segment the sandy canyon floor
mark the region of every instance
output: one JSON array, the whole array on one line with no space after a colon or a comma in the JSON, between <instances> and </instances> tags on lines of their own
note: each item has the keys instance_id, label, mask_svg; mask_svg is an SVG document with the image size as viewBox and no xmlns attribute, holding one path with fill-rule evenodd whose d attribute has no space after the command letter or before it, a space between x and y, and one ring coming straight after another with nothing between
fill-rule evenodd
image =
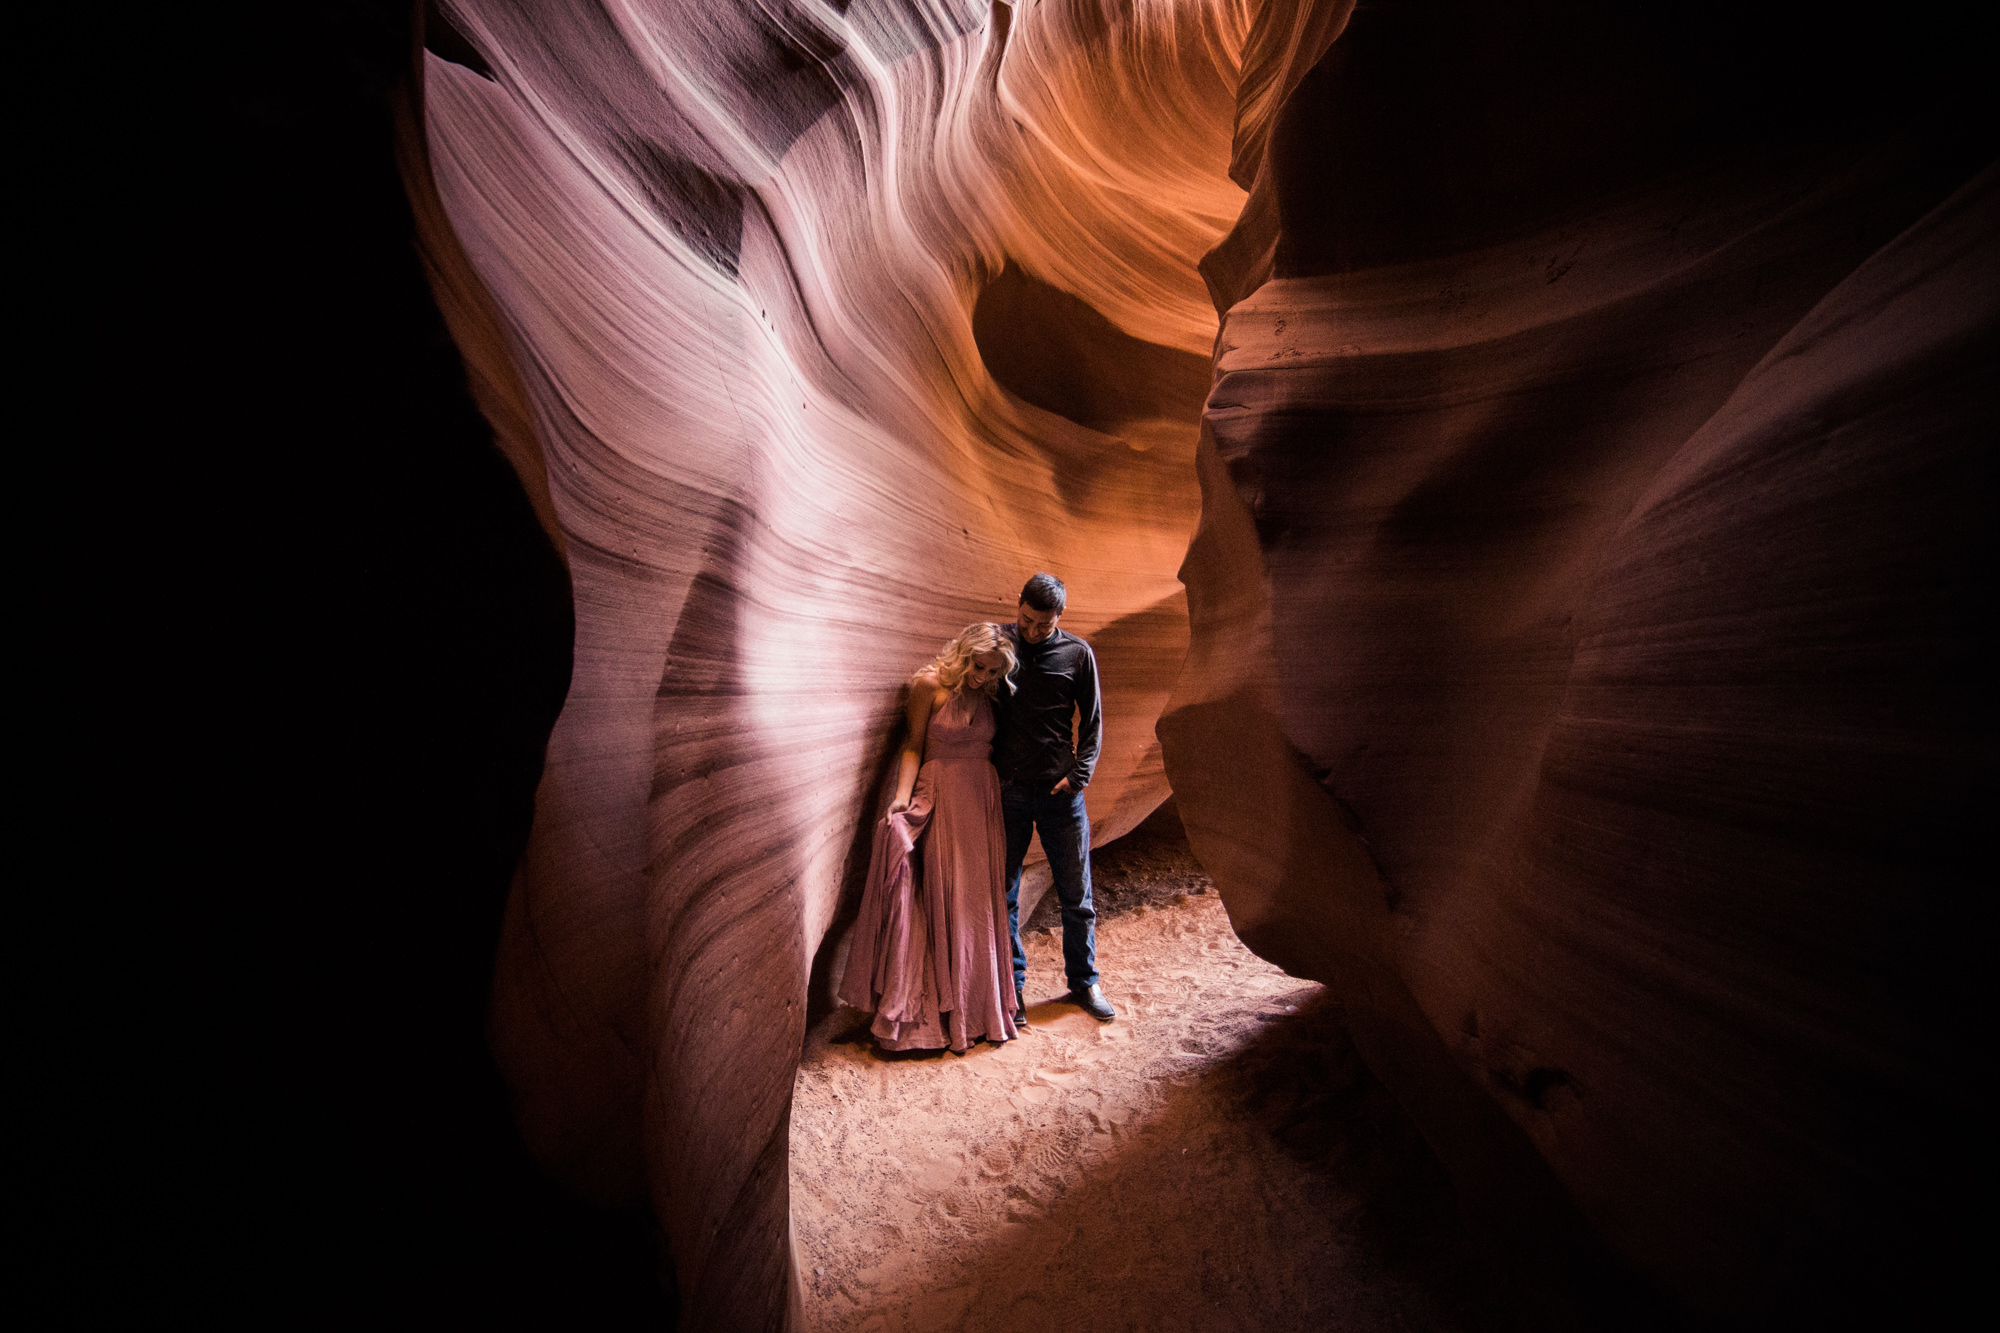
<instances>
[{"instance_id":1,"label":"sandy canyon floor","mask_svg":"<svg viewBox=\"0 0 2000 1333\"><path fill-rule=\"evenodd\" d=\"M1021 1039L968 1052L885 1056L868 1040L861 1015L842 1009L812 1028L796 1086L791 1153L793 1219L809 1329L924 1333L933 1330L1405 1330L1517 1328L1504 1287L1464 1234L1450 1186L1413 1127L1354 1054L1337 1008L1316 984L1290 977L1243 948L1169 810L1095 856L1101 973L1119 1019L1103 1026L1063 999L1060 929L1051 893L1028 925L1030 1029Z\"/></svg>"}]
</instances>

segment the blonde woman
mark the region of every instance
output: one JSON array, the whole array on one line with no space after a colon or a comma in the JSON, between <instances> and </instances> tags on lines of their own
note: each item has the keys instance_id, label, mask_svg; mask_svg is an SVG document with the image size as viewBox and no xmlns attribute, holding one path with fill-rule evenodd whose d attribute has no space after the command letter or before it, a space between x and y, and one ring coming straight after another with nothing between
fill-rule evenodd
<instances>
[{"instance_id":1,"label":"blonde woman","mask_svg":"<svg viewBox=\"0 0 2000 1333\"><path fill-rule=\"evenodd\" d=\"M843 1001L875 1015L871 1031L885 1050L950 1049L963 1053L977 1040L1005 1041L1018 1034L1004 877L1006 852L998 779L989 757L996 726L992 703L1017 664L1013 646L997 625L981 622L966 627L911 679L908 708L908 737L898 757L897 785L888 813L876 830L869 875L838 995Z\"/></svg>"}]
</instances>

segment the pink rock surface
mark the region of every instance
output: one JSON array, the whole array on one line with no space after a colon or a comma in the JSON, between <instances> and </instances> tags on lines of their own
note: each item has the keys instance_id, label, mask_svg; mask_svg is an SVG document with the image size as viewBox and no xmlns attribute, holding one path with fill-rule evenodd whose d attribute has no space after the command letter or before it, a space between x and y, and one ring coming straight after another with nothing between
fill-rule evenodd
<instances>
[{"instance_id":1,"label":"pink rock surface","mask_svg":"<svg viewBox=\"0 0 2000 1333\"><path fill-rule=\"evenodd\" d=\"M446 7L493 77L432 56L425 63L428 156L445 215L512 344L576 591L574 686L552 739L530 847L510 905L495 991L493 1036L532 1148L573 1187L606 1201L649 1193L665 1225L691 1327L768 1326L795 1299L787 1234L786 1127L812 960L858 877L905 679L951 632L974 618L1008 619L1025 576L1046 567L1070 584L1069 626L1097 646L1106 697L1107 741L1088 803L1100 841L1137 824L1168 790L1153 727L1185 647L1186 608L1175 576L1199 503L1190 464L1216 319L1195 264L1231 226L1243 195L1227 176L1241 16L1229 8L960 5L735 8L676 3L566 8L467 2ZM1051 367L1088 366L1064 391Z\"/></svg>"},{"instance_id":2,"label":"pink rock surface","mask_svg":"<svg viewBox=\"0 0 2000 1333\"><path fill-rule=\"evenodd\" d=\"M1948 1054L1978 788L1989 755L1970 653L1984 609L1969 585L1996 402L1985 375L2000 331L1999 222L1990 174L1952 191L1980 162L1935 129L1777 153L1728 144L1643 180L1579 155L1559 182L1547 139L1472 112L1502 83L1527 122L1533 106L1497 49L1472 57L1442 24L1413 44L1336 45L1284 112L1242 222L1205 267L1226 310L1199 456L1205 508L1186 566L1194 646L1160 730L1179 807L1246 943L1342 994L1360 1050L1424 1127L1476 1217L1552 1304L1588 1318L1596 1242L1702 1320L1773 1318L1891 1296L1941 1231L1898 1220L1939 1215L1964 1067ZM1582 115L1628 123L1596 74L1543 64ZM1402 156L1322 142L1348 128L1408 139ZM1486 63L1441 94L1435 71L1461 59ZM1434 23L1444 4L1401 12Z\"/></svg>"},{"instance_id":3,"label":"pink rock surface","mask_svg":"<svg viewBox=\"0 0 2000 1333\"><path fill-rule=\"evenodd\" d=\"M1810 76L1727 56L1687 77L1688 37L1575 6L1173 2L535 5L467 0L444 8L491 74L427 57L425 123L436 208L412 185L437 288L502 446L571 566L578 615L574 683L551 749L495 980L493 1036L533 1149L573 1188L604 1201L649 1196L665 1227L690 1327L776 1326L796 1313L786 1187L787 1123L811 968L857 884L904 679L964 621L1006 617L1027 572L1057 571L1104 670L1108 734L1090 809L1100 840L1134 826L1173 787L1194 845L1251 948L1340 996L1360 1052L1426 1132L1475 1220L1562 1317L1590 1317L1599 1245L1701 1318L1761 1317L1921 1201L1937 1160L1894 1144L1966 1091L1931 1015L1954 1011L1963 902L1957 869L1990 734L1965 727L1979 458L1995 424L1993 188L1950 138L1829 118L1817 137L1768 133L1739 87L1768 76L1783 103Z\"/></svg>"}]
</instances>

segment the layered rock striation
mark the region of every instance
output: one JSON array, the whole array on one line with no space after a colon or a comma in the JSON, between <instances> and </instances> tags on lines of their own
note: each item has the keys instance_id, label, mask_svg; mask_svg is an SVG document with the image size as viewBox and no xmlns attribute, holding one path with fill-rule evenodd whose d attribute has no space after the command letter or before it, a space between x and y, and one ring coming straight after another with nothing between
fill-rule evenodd
<instances>
[{"instance_id":1,"label":"layered rock striation","mask_svg":"<svg viewBox=\"0 0 2000 1333\"><path fill-rule=\"evenodd\" d=\"M1996 414L2000 239L1990 152L1951 105L1855 91L1866 74L1910 96L1907 44L1871 56L1808 37L1815 70L1768 44L1769 64L1649 43L1648 17L1416 4L1357 14L1234 166L1254 194L1237 229L1204 266L1225 314L1199 455L1205 510L1186 565L1194 647L1159 732L1191 839L1253 949L1340 991L1362 1051L1424 1127L1469 1206L1557 1318L1619 1321L1644 1296L1702 1322L1754 1322L1921 1302L1954 1243L1951 1210L1970 1068L1957 1053L1980 791L1993 741L1974 655L1988 611L1976 576Z\"/></svg>"},{"instance_id":2,"label":"layered rock striation","mask_svg":"<svg viewBox=\"0 0 2000 1333\"><path fill-rule=\"evenodd\" d=\"M454 0L439 7L405 166L434 283L489 419L573 577L576 665L506 920L492 1030L531 1147L572 1188L600 1200L651 1198L692 1327L777 1327L793 1310L785 1171L788 1111L812 976L850 908L907 675L966 620L1007 618L1026 573L1060 573L1105 674L1108 745L1089 801L1100 839L1134 826L1173 787L1194 844L1252 949L1339 994L1360 1050L1424 1130L1477 1221L1553 1321L1620 1321L1646 1303L1722 1324L1881 1298L1939 1236L1892 1220L1935 1208L1959 1102L1973 804L1992 741L1976 676L1980 499L1989 492L1996 312L1992 152L1927 63L1938 33L1828 34L1805 12L1705 29L1686 9L1135 0L533 4Z\"/></svg>"},{"instance_id":3,"label":"layered rock striation","mask_svg":"<svg viewBox=\"0 0 2000 1333\"><path fill-rule=\"evenodd\" d=\"M1217 320L1196 265L1233 224L1244 194L1226 175L1244 16L1232 7L1065 4L519 5L449 3L423 69L426 190L445 223L426 236L440 294L499 422L525 416L540 447L507 451L551 512L576 587L575 679L549 749L530 845L510 904L495 989L493 1038L532 1148L574 1188L603 1201L649 1195L662 1219L691 1326L768 1326L796 1299L787 1234L786 1127L813 966L855 895L907 677L970 619L1008 620L1025 576L1046 567L1070 583L1068 625L1097 647L1108 733L1088 805L1100 840L1134 826L1168 791L1154 726L1186 646L1186 605L1175 574L1198 511L1192 459ZM489 355L495 327L518 368L519 393Z\"/></svg>"}]
</instances>

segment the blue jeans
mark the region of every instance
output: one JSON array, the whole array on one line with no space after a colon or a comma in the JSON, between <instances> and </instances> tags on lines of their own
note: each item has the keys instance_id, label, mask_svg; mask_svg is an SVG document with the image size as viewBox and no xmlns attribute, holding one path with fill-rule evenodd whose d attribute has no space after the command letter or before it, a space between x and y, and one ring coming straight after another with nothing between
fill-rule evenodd
<instances>
[{"instance_id":1,"label":"blue jeans","mask_svg":"<svg viewBox=\"0 0 2000 1333\"><path fill-rule=\"evenodd\" d=\"M1002 788L1001 800L1006 834L1007 868L1006 891L1016 989L1025 990L1026 960L1019 929L1019 894L1023 862L1033 834L1038 830L1053 873L1053 882L1061 908L1066 976L1071 989L1083 988L1099 982L1094 949L1095 919L1089 861L1090 829L1082 793L1048 794L1014 782Z\"/></svg>"}]
</instances>

